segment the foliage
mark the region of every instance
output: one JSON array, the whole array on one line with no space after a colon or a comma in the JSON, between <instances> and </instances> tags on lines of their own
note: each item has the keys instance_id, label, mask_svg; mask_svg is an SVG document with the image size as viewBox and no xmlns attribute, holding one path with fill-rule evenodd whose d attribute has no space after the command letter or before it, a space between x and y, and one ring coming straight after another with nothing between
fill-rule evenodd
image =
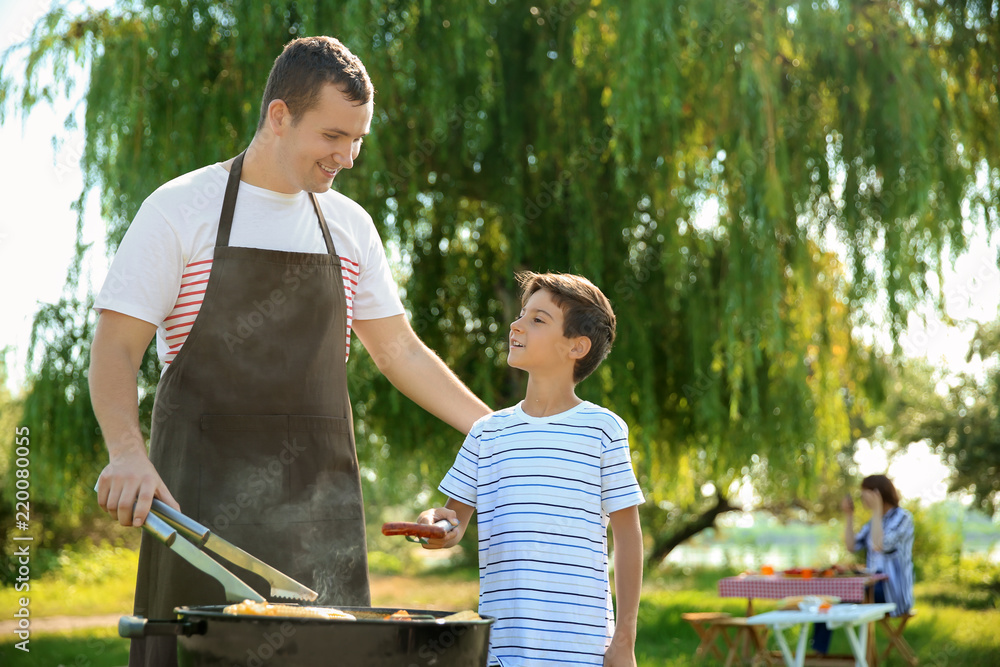
<instances>
[{"instance_id":1,"label":"foliage","mask_svg":"<svg viewBox=\"0 0 1000 667\"><path fill-rule=\"evenodd\" d=\"M943 574L958 570L962 547L961 521L955 521L955 515L941 503L928 508L922 508L916 503L903 503L914 517L914 539L913 552L914 576L917 581L925 581L939 578Z\"/></svg>"},{"instance_id":2,"label":"foliage","mask_svg":"<svg viewBox=\"0 0 1000 667\"><path fill-rule=\"evenodd\" d=\"M979 508L992 515L1000 509L1000 321L980 326L970 345L968 358L979 357L984 370L982 377L962 373L951 379L946 391L941 393L929 390L935 380L925 371L920 384L901 378L893 386L893 395L888 413L893 426L892 435L901 442L928 440L952 469L950 490L970 490ZM925 387L924 391L914 392L914 387Z\"/></svg>"},{"instance_id":3,"label":"foliage","mask_svg":"<svg viewBox=\"0 0 1000 667\"><path fill-rule=\"evenodd\" d=\"M83 584L98 584L121 578L123 574L136 567L134 549L119 545L113 545L106 542L99 544L79 545L61 550L58 561L62 586L67 589Z\"/></svg>"},{"instance_id":4,"label":"foliage","mask_svg":"<svg viewBox=\"0 0 1000 667\"><path fill-rule=\"evenodd\" d=\"M790 498L808 508L837 491L859 425L880 395L883 360L854 341L850 330L872 310L884 310L895 334L925 287L925 276L964 248L963 205L996 229L1000 189L997 87L1000 34L994 5L960 0L813 3L712 0L698 2L556 0L541 3L392 0L381 2L122 0L114 9L75 16L54 9L29 39L27 83L19 89L1 68L0 100L22 110L62 92L66 62L87 63L85 184L99 189L112 249L147 194L168 178L234 154L250 140L265 72L283 43L295 35L333 32L363 58L378 90L372 136L356 168L336 184L372 212L397 267L417 333L489 404L502 407L520 398L524 379L504 367L504 333L518 308L512 275L517 268L570 271L587 275L608 293L619 316L620 340L606 364L580 388L580 396L606 404L630 422L635 465L648 498L643 522L665 532L679 519L700 514L701 488L709 482L724 496L751 479L763 502ZM382 503L420 497L438 481L460 444L456 435L393 391L358 349L350 370L362 461ZM31 390L60 401L69 386L82 393L83 354L63 381L45 379ZM86 418L60 413L70 431L88 435L76 471L96 464ZM831 252L831 237L846 249L843 267ZM155 363L144 368L144 388L156 383ZM51 86L38 73L44 65L57 70Z\"/></svg>"},{"instance_id":5,"label":"foliage","mask_svg":"<svg viewBox=\"0 0 1000 667\"><path fill-rule=\"evenodd\" d=\"M91 408L86 376L94 319L88 304L67 296L55 304L43 305L36 315L30 343L29 364L37 361L31 388L19 402L19 426L28 430L23 434L29 443L29 498L27 506L31 534L37 547L33 564L36 574L44 572L60 545L74 542L91 533L99 510L94 499L93 487L103 466L104 449L96 419ZM0 489L0 519L4 519L0 535L8 545L7 533L14 530L14 484L4 484ZM0 557L0 582L8 583L15 569L5 550ZM13 460L14 448L3 447L0 451L7 468ZM12 428L4 432L14 441Z\"/></svg>"},{"instance_id":6,"label":"foliage","mask_svg":"<svg viewBox=\"0 0 1000 667\"><path fill-rule=\"evenodd\" d=\"M978 554L963 555L943 569L927 572L927 584L920 599L920 603L927 602L937 605L957 606L967 609L1000 610L1000 563L990 558L989 554L977 553Z\"/></svg>"},{"instance_id":7,"label":"foliage","mask_svg":"<svg viewBox=\"0 0 1000 667\"><path fill-rule=\"evenodd\" d=\"M6 358L9 351L5 348L0 350L0 434L4 434L0 438L0 479L8 479L7 474L9 462L9 451L14 445L14 437L15 429L22 423L22 407L19 399L11 394L7 384L8 380L7 362ZM9 522L4 521L4 526Z\"/></svg>"},{"instance_id":8,"label":"foliage","mask_svg":"<svg viewBox=\"0 0 1000 667\"><path fill-rule=\"evenodd\" d=\"M1000 609L1000 564L984 555L977 555L963 558L957 570L959 583L963 589L983 592L987 597L987 604L994 609Z\"/></svg>"},{"instance_id":9,"label":"foliage","mask_svg":"<svg viewBox=\"0 0 1000 667\"><path fill-rule=\"evenodd\" d=\"M976 356L987 363L988 370L984 381L964 376L951 390L946 405L951 409L944 414L937 415L926 424L927 433L933 443L938 446L946 461L955 471L951 483L951 490L966 489L972 490L979 507L994 514L1000 509L1000 321L980 327L972 342L968 357Z\"/></svg>"},{"instance_id":10,"label":"foliage","mask_svg":"<svg viewBox=\"0 0 1000 667\"><path fill-rule=\"evenodd\" d=\"M39 552L32 552L30 590L20 592L7 583L0 591L0 604L6 609L17 609L16 601L27 593L33 618L62 615L86 616L128 612L132 609L138 553L135 547L103 541L99 543L79 543L65 547L44 566L35 559Z\"/></svg>"},{"instance_id":11,"label":"foliage","mask_svg":"<svg viewBox=\"0 0 1000 667\"><path fill-rule=\"evenodd\" d=\"M15 469L17 430L22 424L22 407L20 399L12 395L7 386L7 350L3 348L0 352L0 480L4 480L0 485L0 539L4 545L0 550L0 584L9 584L16 576L16 563L12 562L8 551L13 553L12 541L7 535L15 529L16 511L23 509L16 506Z\"/></svg>"},{"instance_id":12,"label":"foliage","mask_svg":"<svg viewBox=\"0 0 1000 667\"><path fill-rule=\"evenodd\" d=\"M48 667L52 665L85 665L89 667L119 667L128 662L129 642L119 636L116 627L98 627L62 633L45 633L33 632L29 643L30 653L26 654L15 648L13 642L8 642L6 636L0 646L0 660L5 664L14 664L25 667ZM16 635L10 634L11 639L17 639Z\"/></svg>"}]
</instances>

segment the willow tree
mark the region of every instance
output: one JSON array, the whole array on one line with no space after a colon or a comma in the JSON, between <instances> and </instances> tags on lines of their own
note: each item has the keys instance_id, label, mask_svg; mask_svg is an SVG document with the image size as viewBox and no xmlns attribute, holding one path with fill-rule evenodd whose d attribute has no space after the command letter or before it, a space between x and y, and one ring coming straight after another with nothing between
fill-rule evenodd
<instances>
[{"instance_id":1,"label":"willow tree","mask_svg":"<svg viewBox=\"0 0 1000 667\"><path fill-rule=\"evenodd\" d=\"M880 359L852 338L852 328L881 311L894 334L926 287L924 277L964 249L963 207L979 210L995 229L1000 177L997 8L989 3L942 0L892 3L622 0L380 2L165 0L121 3L109 11L70 16L55 10L31 36L27 86L3 82L7 105L24 109L60 91L44 88L38 69L73 57L91 66L86 89L86 188L99 188L112 249L145 196L170 177L237 153L252 137L265 72L285 41L300 34L336 34L364 60L378 90L373 132L356 167L335 184L371 211L396 264L415 328L486 401L498 407L518 400L524 379L504 366L506 329L518 308L512 275L517 268L582 272L603 287L617 309L620 331L612 356L579 393L614 409L631 424L635 463L650 501L643 508L657 558L669 549L676 526L726 510L735 484L749 478L764 502L809 504L837 485L851 450L853 424L878 392ZM460 444L457 436L392 391L358 349L350 370L364 464L370 471L369 502L393 502L434 485Z\"/></svg>"}]
</instances>

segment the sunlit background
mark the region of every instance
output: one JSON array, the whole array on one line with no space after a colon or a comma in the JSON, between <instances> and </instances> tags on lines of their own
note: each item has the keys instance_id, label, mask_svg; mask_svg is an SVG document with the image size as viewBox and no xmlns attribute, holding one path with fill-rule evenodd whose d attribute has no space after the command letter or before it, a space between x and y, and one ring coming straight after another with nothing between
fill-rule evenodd
<instances>
[{"instance_id":1,"label":"sunlit background","mask_svg":"<svg viewBox=\"0 0 1000 667\"><path fill-rule=\"evenodd\" d=\"M0 128L0 178L4 191L3 217L0 221L0 280L10 288L5 298L5 313L0 322L0 349L7 349L8 386L16 395L24 382L32 319L40 303L55 302L66 289L66 272L76 244L76 204L84 185L79 165L84 139L78 125L67 128L67 117L81 118L80 88L52 104L39 104L27 118L12 113ZM1000 303L1000 273L997 268L998 240L987 238L981 220L969 219L966 224L967 233L975 242L944 276L944 284L938 284L936 276L928 277L934 292L913 315L899 343L908 357L925 359L939 369L939 389L944 392L955 372L980 373L979 359L965 359L975 323L996 320ZM857 446L856 467L860 474L886 473L894 479L903 497L928 505L948 499L947 484L948 468L926 443L914 443L890 457L884 444L862 440ZM78 294L99 288L108 266L96 191L91 191L83 205L83 243L92 244ZM26 39L32 27L51 5L49 0L0 0L0 50ZM669 559L675 563L695 559L720 560L733 557L718 547L707 557L704 545L691 544L677 549ZM720 525L744 529L767 520L752 514L733 513L721 519ZM865 340L878 342L887 350L891 345L888 331L875 328L860 332ZM715 210L709 201L695 223L712 226ZM754 506L753 489L748 483L737 496L744 506ZM946 325L935 311L934 302L940 297L954 326ZM93 0L73 4L98 8L112 5L110 0ZM969 499L955 494L950 500L965 503ZM1000 558L1000 550L993 549L993 558ZM220 156L205 156L206 162Z\"/></svg>"},{"instance_id":2,"label":"sunlit background","mask_svg":"<svg viewBox=\"0 0 1000 667\"><path fill-rule=\"evenodd\" d=\"M0 326L0 352L4 353L7 389L17 397L24 391L33 318L41 304L57 302L69 289L80 298L101 288L109 263L96 188L82 201L82 243L91 246L78 284L66 287L67 271L75 255L79 198L84 187L80 164L83 146L81 98L87 88L86 72L80 70L78 87L50 104L37 104L27 118L9 108L0 130L0 279L7 288ZM653 593L644 592L644 602L665 619L689 610L687 596L674 609L675 576L688 587L701 568L718 568L719 573L758 569L765 564L778 568L846 562L850 558L841 545L841 518L819 519L803 510L778 517L763 509L748 476L740 487L728 489L731 500L750 511L720 514L713 529L705 530L672 550L658 566L645 571ZM910 316L898 343L906 358L925 361L935 368L936 390L944 396L961 372L984 380L986 367L978 357L966 358L977 324L1000 320L1000 238L987 236L983 221L967 215L964 228L970 247L941 277L927 275L931 292ZM967 493L948 493L949 468L925 441L906 444L880 442L873 438L855 442L855 474L885 473L892 478L907 506L925 512L918 525L947 526L958 540L953 551L933 563L959 570L959 563L976 562L995 569L1000 566L1000 513L995 519L963 509L973 501ZM35 612L41 617L66 613L65 607L49 601L63 599L67 581L82 589L92 586L95 598L121 600L104 604L104 625L113 628L119 609L125 614L132 594L132 580L120 574L135 569L135 554L128 548L103 544L90 551L74 546L59 555L60 572L52 572L53 580L33 589ZM393 551L375 541L371 546L373 600L396 605L391 592L406 592L422 581L444 605L474 605L479 590L474 572L466 582L433 579L433 572L450 558L444 552ZM937 582L929 580L917 595L924 631L939 656L949 657L961 631L996 633L996 598L977 593L964 602L966 616L953 611L955 597L933 598ZM35 23L51 8L53 0L0 0L0 52L28 38ZM855 332L859 339L889 352L893 341L876 303L863 306L873 326ZM719 224L714 201L704 200L692 224L706 230ZM676 643L689 628L650 626L648 633L671 638L670 653L680 655ZM113 629L105 630L107 645L92 637L86 640L87 650L76 658L94 658L93 647L122 645ZM720 609L713 579L701 593L700 608ZM111 7L115 0L61 2L73 9ZM4 62L4 75L17 77L24 72L21 51L12 62ZM72 595L72 614L94 614L78 603L86 595ZM716 491L710 482L700 490L709 501ZM830 250L839 248L833 236L823 239ZM655 657L639 667L669 663ZM206 153L205 163L228 157ZM993 563L959 558L968 555L987 558ZM399 566L398 553L414 553ZM115 537L136 537L123 528ZM925 663L942 662L925 652ZM395 575L410 576L402 586ZM667 584L656 578L665 572ZM960 595L971 596L966 586Z\"/></svg>"},{"instance_id":3,"label":"sunlit background","mask_svg":"<svg viewBox=\"0 0 1000 667\"><path fill-rule=\"evenodd\" d=\"M65 280L76 242L76 212L72 209L84 187L79 162L84 142L82 130L64 127L67 116L82 114L79 89L67 99L58 99L54 105L39 104L27 119L11 115L0 129L0 177L5 193L0 232L0 277L5 285L14 287L5 297L5 313L0 323L0 349L8 348L8 385L16 394L24 380L32 318L39 303L55 302L66 288ZM946 386L951 372L976 372L978 366L965 360L975 321L987 322L996 319L1000 302L1000 273L997 268L998 242L987 237L979 221L969 220L966 227L976 242L946 275L943 287L931 275L931 284L943 293L948 315L962 326L947 326L934 311L932 296L910 319L909 328L899 341L907 356L925 358L941 370L941 383ZM860 473L888 472L906 498L918 498L928 503L945 499L947 468L924 443L915 443L890 461L881 445L861 442L856 459ZM26 39L32 27L51 5L50 0L0 0L0 50ZM84 203L83 243L93 244L84 273L91 289L99 288L108 267L96 191L91 191ZM888 331L872 330L866 335L888 346ZM73 4L100 8L113 4L108 0L93 0ZM713 211L707 206L700 219L709 220ZM87 292L88 284L78 285L80 295Z\"/></svg>"}]
</instances>

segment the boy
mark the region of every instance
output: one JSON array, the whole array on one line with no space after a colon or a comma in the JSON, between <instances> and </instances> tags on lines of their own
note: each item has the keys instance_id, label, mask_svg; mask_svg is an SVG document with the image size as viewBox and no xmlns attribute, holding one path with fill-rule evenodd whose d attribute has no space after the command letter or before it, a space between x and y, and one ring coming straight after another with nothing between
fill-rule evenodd
<instances>
[{"instance_id":1,"label":"boy","mask_svg":"<svg viewBox=\"0 0 1000 667\"><path fill-rule=\"evenodd\" d=\"M606 297L590 281L574 275L522 273L517 276L522 288L522 311L510 328L508 363L529 373L526 397L517 405L477 420L440 488L449 498L446 506L421 513L421 524L448 518L455 527L442 539L429 541L424 548L447 548L459 543L474 510L479 512L480 613L497 617L491 633L489 665L507 667L534 665L635 665L634 647L642 568L642 539L637 507L644 500L631 467L626 424L614 413L575 396L575 385L592 372L608 354L615 336L615 316ZM614 537L618 622L616 627L608 576L607 533L609 518Z\"/></svg>"}]
</instances>

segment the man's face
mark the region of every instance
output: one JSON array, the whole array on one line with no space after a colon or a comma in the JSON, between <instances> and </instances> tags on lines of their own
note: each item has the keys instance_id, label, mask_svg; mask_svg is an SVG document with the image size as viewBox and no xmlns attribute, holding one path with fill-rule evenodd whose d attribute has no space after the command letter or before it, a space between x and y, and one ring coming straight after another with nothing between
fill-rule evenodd
<instances>
[{"instance_id":1,"label":"man's face","mask_svg":"<svg viewBox=\"0 0 1000 667\"><path fill-rule=\"evenodd\" d=\"M280 191L295 193L303 190L316 193L328 191L340 169L351 169L360 152L363 139L369 132L373 113L373 101L360 105L347 99L343 92L332 83L323 87L315 106L300 115L295 123L287 112L281 118L279 130L279 157L282 176L287 181Z\"/></svg>"}]
</instances>

